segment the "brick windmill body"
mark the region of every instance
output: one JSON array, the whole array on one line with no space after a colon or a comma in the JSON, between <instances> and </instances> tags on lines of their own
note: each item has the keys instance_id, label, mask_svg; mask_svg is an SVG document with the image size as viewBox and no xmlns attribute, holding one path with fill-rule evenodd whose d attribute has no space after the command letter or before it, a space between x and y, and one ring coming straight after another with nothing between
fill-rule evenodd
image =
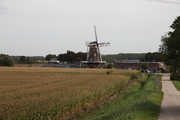
<instances>
[{"instance_id":1,"label":"brick windmill body","mask_svg":"<svg viewBox=\"0 0 180 120\"><path fill-rule=\"evenodd\" d=\"M87 59L86 61L82 61L83 64L88 66L90 68L101 68L106 62L107 61L102 61L102 56L101 56L99 47L102 47L110 45L110 44L109 42L105 43L98 43L97 35L96 31L96 27L94 26L95 35L96 41L90 42L88 42L86 43L87 47Z\"/></svg>"}]
</instances>

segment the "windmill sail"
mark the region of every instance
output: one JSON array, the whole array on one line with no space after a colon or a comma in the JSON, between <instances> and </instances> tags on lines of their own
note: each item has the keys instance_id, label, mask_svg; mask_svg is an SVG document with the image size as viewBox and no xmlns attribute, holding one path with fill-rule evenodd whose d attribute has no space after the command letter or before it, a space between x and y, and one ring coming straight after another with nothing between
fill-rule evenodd
<instances>
[{"instance_id":1,"label":"windmill sail","mask_svg":"<svg viewBox=\"0 0 180 120\"><path fill-rule=\"evenodd\" d=\"M96 26L94 26L95 38L98 45L97 33L96 32Z\"/></svg>"},{"instance_id":2,"label":"windmill sail","mask_svg":"<svg viewBox=\"0 0 180 120\"><path fill-rule=\"evenodd\" d=\"M98 40L97 36L96 27L97 26L94 26L95 36L97 44L98 53L100 53L98 55L100 60L98 61L102 61L102 58L100 52Z\"/></svg>"}]
</instances>

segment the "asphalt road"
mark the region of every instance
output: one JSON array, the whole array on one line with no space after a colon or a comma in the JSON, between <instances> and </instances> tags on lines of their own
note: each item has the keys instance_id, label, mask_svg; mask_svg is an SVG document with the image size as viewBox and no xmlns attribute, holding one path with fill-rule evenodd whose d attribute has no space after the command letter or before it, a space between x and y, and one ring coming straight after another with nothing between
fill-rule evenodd
<instances>
[{"instance_id":1,"label":"asphalt road","mask_svg":"<svg viewBox=\"0 0 180 120\"><path fill-rule=\"evenodd\" d=\"M164 73L166 74L161 74L163 75L162 80L162 90L164 93L163 99L161 105L161 112L159 116L158 120L180 120L180 91L177 91L177 90L173 84L170 80L170 74L168 73Z\"/></svg>"}]
</instances>

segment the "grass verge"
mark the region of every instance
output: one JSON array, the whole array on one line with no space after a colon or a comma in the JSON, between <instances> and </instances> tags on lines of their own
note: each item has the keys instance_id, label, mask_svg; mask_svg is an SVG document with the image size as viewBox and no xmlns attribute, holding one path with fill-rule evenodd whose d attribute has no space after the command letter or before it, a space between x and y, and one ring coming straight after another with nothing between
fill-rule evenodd
<instances>
[{"instance_id":1,"label":"grass verge","mask_svg":"<svg viewBox=\"0 0 180 120\"><path fill-rule=\"evenodd\" d=\"M180 81L172 80L173 83L176 88L176 89L180 91Z\"/></svg>"},{"instance_id":2,"label":"grass verge","mask_svg":"<svg viewBox=\"0 0 180 120\"><path fill-rule=\"evenodd\" d=\"M161 102L163 98L163 92L159 91L157 91L154 83L155 75L151 74L146 74L137 80L133 81L127 88L123 90L121 94L117 96L114 100L110 101L104 103L104 105L97 109L93 109L84 114L76 116L77 117L71 119L75 120L78 119L101 120L145 120L143 119L150 120L157 120L159 115L160 111ZM161 82L159 82L159 90L160 90L162 86ZM159 79L161 79L161 76L158 76Z\"/></svg>"}]
</instances>

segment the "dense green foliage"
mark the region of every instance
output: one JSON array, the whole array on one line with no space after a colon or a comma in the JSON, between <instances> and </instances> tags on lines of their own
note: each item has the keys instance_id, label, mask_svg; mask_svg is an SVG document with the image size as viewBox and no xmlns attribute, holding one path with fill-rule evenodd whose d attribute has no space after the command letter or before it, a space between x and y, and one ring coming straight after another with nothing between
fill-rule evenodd
<instances>
[{"instance_id":1,"label":"dense green foliage","mask_svg":"<svg viewBox=\"0 0 180 120\"><path fill-rule=\"evenodd\" d=\"M144 58L145 54L146 53L138 53L140 54L136 53L126 53L128 54L118 53L120 54L108 55L103 55L102 58L103 56L103 61L110 62L120 61L125 60L133 60L131 59L136 60L138 59L139 60L143 58Z\"/></svg>"},{"instance_id":2,"label":"dense green foliage","mask_svg":"<svg viewBox=\"0 0 180 120\"><path fill-rule=\"evenodd\" d=\"M3 66L14 66L14 61L9 55L1 54L0 55L0 65Z\"/></svg>"},{"instance_id":3,"label":"dense green foliage","mask_svg":"<svg viewBox=\"0 0 180 120\"><path fill-rule=\"evenodd\" d=\"M159 50L162 54L166 55L164 60L166 64L171 66L171 72L178 72L179 74L180 68L180 16L178 16L174 21L170 27L173 30L167 33L169 34L163 35L161 39L162 45L161 44Z\"/></svg>"},{"instance_id":4,"label":"dense green foliage","mask_svg":"<svg viewBox=\"0 0 180 120\"><path fill-rule=\"evenodd\" d=\"M93 110L93 109L87 113L83 115L76 116L76 118L71 118L77 120L81 119L92 120L157 120L159 115L160 111L161 102L163 97L163 92L157 91L154 82L154 80L156 76L151 74L148 74L148 76L144 76L138 80L137 80L130 84L130 86L128 87L118 95L115 99L111 101L105 102L105 104L98 109ZM159 90L161 89L161 82L159 82ZM162 76L158 76L159 80Z\"/></svg>"},{"instance_id":5,"label":"dense green foliage","mask_svg":"<svg viewBox=\"0 0 180 120\"><path fill-rule=\"evenodd\" d=\"M177 90L180 91L180 81L176 81L174 80L172 81Z\"/></svg>"},{"instance_id":6,"label":"dense green foliage","mask_svg":"<svg viewBox=\"0 0 180 120\"><path fill-rule=\"evenodd\" d=\"M180 81L180 74L172 73L170 77L170 80L175 80Z\"/></svg>"},{"instance_id":7,"label":"dense green foliage","mask_svg":"<svg viewBox=\"0 0 180 120\"><path fill-rule=\"evenodd\" d=\"M87 55L87 53L83 53L81 52L75 53L72 51L67 50L67 53L63 54L59 54L57 58L58 58L59 61L64 62L73 63L79 61L86 61Z\"/></svg>"},{"instance_id":8,"label":"dense green foliage","mask_svg":"<svg viewBox=\"0 0 180 120\"><path fill-rule=\"evenodd\" d=\"M165 55L161 53L157 52L152 53L150 52L148 53L146 53L144 58L141 59L141 62L154 62L152 61L157 62L163 62Z\"/></svg>"},{"instance_id":9,"label":"dense green foliage","mask_svg":"<svg viewBox=\"0 0 180 120\"><path fill-rule=\"evenodd\" d=\"M107 67L108 69L112 69L114 65L113 63L108 63Z\"/></svg>"}]
</instances>

